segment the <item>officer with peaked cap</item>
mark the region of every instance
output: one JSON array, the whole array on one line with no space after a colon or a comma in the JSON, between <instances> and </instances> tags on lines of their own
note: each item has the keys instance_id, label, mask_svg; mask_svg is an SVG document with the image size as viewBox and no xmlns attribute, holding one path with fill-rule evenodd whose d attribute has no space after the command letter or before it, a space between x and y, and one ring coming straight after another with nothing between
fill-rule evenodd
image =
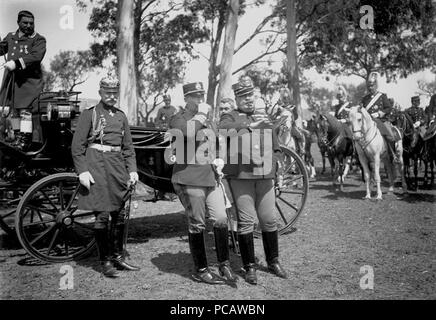
<instances>
[{"instance_id":1,"label":"officer with peaked cap","mask_svg":"<svg viewBox=\"0 0 436 320\"><path fill-rule=\"evenodd\" d=\"M135 184L138 180L135 154L130 130L126 115L119 109L115 107L119 96L119 82L115 77L109 76L101 79L99 92L101 99L97 105L83 111L79 118L72 142L72 155L76 171L79 176L79 180L82 186L79 192L78 207L83 210L94 211L96 216L95 225L95 236L102 268L102 273L108 277L118 277L119 274L116 269L136 271L140 269L125 262L123 243L125 228L125 214L123 198L127 191L130 184Z\"/></svg>"},{"instance_id":2,"label":"officer with peaked cap","mask_svg":"<svg viewBox=\"0 0 436 320\"><path fill-rule=\"evenodd\" d=\"M368 94L362 98L362 105L368 112L376 123L379 130L382 135L385 139L388 145L389 154L395 163L399 160L396 153L395 148L396 137L393 132L392 124L387 120L387 116L391 113L392 105L388 98L386 94L379 91L379 74L376 72L372 72L369 76L367 83Z\"/></svg>"},{"instance_id":3,"label":"officer with peaked cap","mask_svg":"<svg viewBox=\"0 0 436 320\"><path fill-rule=\"evenodd\" d=\"M6 70L4 74L2 85L0 89L0 113L3 107L9 107L11 112L11 116L21 116L20 130L14 143L15 146L23 151L27 151L32 142L32 137L34 142L42 143L41 133L42 133L38 114L33 115L36 111L37 103L37 99L42 90L43 86L41 63L44 57L46 50L46 39L42 36L34 31L34 17L31 12L23 10L19 12L17 22L19 27L17 31L8 33L4 40L0 41L0 56L8 54L4 66Z\"/></svg>"},{"instance_id":4,"label":"officer with peaked cap","mask_svg":"<svg viewBox=\"0 0 436 320\"><path fill-rule=\"evenodd\" d=\"M212 160L204 164L200 164L196 156L198 148L203 141L197 141L198 131L212 127L207 117L211 111L210 106L204 103L204 91L202 82L196 82L183 85L183 91L187 107L172 117L169 128L177 130L183 134L184 159L177 158L173 168L172 182L187 215L189 228L188 233L190 250L195 264L196 271L193 275L194 280L211 284L224 284L226 280L230 282L237 281L229 263L229 249L228 226L224 193L218 182L218 174ZM204 241L206 209L209 212L213 225L217 258L219 265L219 273L224 279L212 272L208 267L207 258ZM189 154L190 148L187 147L188 143L195 143L193 154ZM215 140L209 143L216 143Z\"/></svg>"},{"instance_id":5,"label":"officer with peaked cap","mask_svg":"<svg viewBox=\"0 0 436 320\"><path fill-rule=\"evenodd\" d=\"M278 259L279 255L277 223L273 209L275 205L275 177L277 169L277 161L281 154L281 150L272 125L266 114L255 114L254 89L251 79L245 77L232 86L238 109L222 115L218 127L222 129L234 129L239 130L239 146L236 164L232 159L235 155L229 154L229 158L223 170L229 183L238 214L238 239L243 265L246 272L245 279L249 284L257 284L257 277L255 267L255 258L253 234L256 215L262 232L262 237L268 269L279 277L286 278L287 274L280 264ZM250 141L250 150L243 149L241 141ZM263 154L263 162L256 159L256 155ZM269 136L265 129L271 130ZM260 139L253 140L258 134ZM265 162L270 162L269 169ZM246 159L247 153L250 158Z\"/></svg>"},{"instance_id":6,"label":"officer with peaked cap","mask_svg":"<svg viewBox=\"0 0 436 320\"><path fill-rule=\"evenodd\" d=\"M420 103L420 99L419 96L415 96L411 97L411 104L413 105L405 110L406 112L411 118L415 129L419 127L425 123L425 114L423 109L419 107Z\"/></svg>"}]
</instances>

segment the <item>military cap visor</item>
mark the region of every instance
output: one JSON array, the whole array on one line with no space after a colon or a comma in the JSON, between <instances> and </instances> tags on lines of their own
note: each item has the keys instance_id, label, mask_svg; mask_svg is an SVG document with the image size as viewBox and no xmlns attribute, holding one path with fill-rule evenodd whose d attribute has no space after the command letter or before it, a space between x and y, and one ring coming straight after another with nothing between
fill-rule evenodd
<instances>
[{"instance_id":1,"label":"military cap visor","mask_svg":"<svg viewBox=\"0 0 436 320\"><path fill-rule=\"evenodd\" d=\"M418 96L413 96L411 99L411 101L419 101L420 99L420 97Z\"/></svg>"},{"instance_id":2,"label":"military cap visor","mask_svg":"<svg viewBox=\"0 0 436 320\"><path fill-rule=\"evenodd\" d=\"M250 85L244 85L240 83L237 83L233 85L232 88L234 92L235 97L240 97L249 95L254 94L254 87Z\"/></svg>"},{"instance_id":3,"label":"military cap visor","mask_svg":"<svg viewBox=\"0 0 436 320\"><path fill-rule=\"evenodd\" d=\"M205 92L202 82L193 82L195 83L190 83L183 85L183 90L184 96L191 95L198 96L202 96L206 93Z\"/></svg>"}]
</instances>

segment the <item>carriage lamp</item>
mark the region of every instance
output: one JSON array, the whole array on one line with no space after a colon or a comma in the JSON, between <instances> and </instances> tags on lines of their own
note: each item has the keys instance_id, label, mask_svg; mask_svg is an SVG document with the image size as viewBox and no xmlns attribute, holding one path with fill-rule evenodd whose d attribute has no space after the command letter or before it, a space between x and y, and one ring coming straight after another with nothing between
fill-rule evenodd
<instances>
[{"instance_id":1,"label":"carriage lamp","mask_svg":"<svg viewBox=\"0 0 436 320\"><path fill-rule=\"evenodd\" d=\"M71 119L75 117L76 110L75 105L71 103L65 104L60 104L48 103L47 108L47 120L54 120Z\"/></svg>"}]
</instances>

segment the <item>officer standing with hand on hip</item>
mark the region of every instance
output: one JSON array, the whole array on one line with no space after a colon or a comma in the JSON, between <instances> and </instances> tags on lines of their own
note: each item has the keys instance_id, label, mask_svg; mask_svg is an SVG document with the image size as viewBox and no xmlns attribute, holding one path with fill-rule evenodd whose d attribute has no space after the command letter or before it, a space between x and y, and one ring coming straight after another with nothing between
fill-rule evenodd
<instances>
[{"instance_id":1,"label":"officer standing with hand on hip","mask_svg":"<svg viewBox=\"0 0 436 320\"><path fill-rule=\"evenodd\" d=\"M253 234L255 221L257 215L262 232L262 237L268 269L273 273L282 278L287 278L287 274L278 261L279 256L277 222L274 214L275 202L275 184L276 164L281 152L272 124L266 114L260 115L255 114L254 89L251 79L242 79L239 83L232 85L234 92L238 109L222 115L218 127L222 129L234 129L239 130L239 139L243 140L250 141L250 159L246 159L248 152L239 146L237 164L233 164L231 158L235 155L230 154L230 159L225 166L223 171L230 185L238 214L238 239L243 265L246 272L245 279L249 284L257 284L257 278L255 266L255 258ZM258 150L263 156L263 164L255 159L254 148L263 150ZM260 135L260 139L253 143L254 135ZM271 134L267 135L264 129L271 130ZM268 169L265 164L267 160L271 165ZM249 140L244 138L248 136Z\"/></svg>"},{"instance_id":2,"label":"officer standing with hand on hip","mask_svg":"<svg viewBox=\"0 0 436 320\"><path fill-rule=\"evenodd\" d=\"M212 164L215 159L211 159L210 163L202 164L198 163L196 157L197 150L202 141L196 141L198 131L209 127L208 114L211 110L209 105L204 103L204 90L201 81L184 85L183 90L186 103L185 109L173 116L170 122L170 128L180 130L183 135L184 159L177 158L173 168L172 181L175 190L185 210L188 220L189 228L188 232L190 249L195 265L196 271L193 275L194 280L211 284L224 284L226 280L230 282L235 282L236 278L229 264L229 249L228 222L226 212L224 193L217 181L217 173ZM204 238L205 228L206 208L209 212L210 218L213 222L213 226L217 258L219 265L219 273L224 279L213 273L208 267ZM195 149L193 154L189 154L190 149L186 146L190 143L195 143ZM192 126L193 130L189 130L188 126ZM212 145L217 141L210 141Z\"/></svg>"},{"instance_id":3,"label":"officer standing with hand on hip","mask_svg":"<svg viewBox=\"0 0 436 320\"><path fill-rule=\"evenodd\" d=\"M115 269L137 271L139 268L126 263L124 253L125 213L123 199L130 186L138 181L136 158L129 126L126 116L121 110L115 107L119 94L119 81L111 76L101 79L99 93L102 100L95 106L83 111L78 121L72 143L72 155L76 171L79 175L79 179L82 187L79 191L78 207L82 210L90 210L95 212L96 218L94 227L96 241L102 266L102 273L108 277L118 277L119 273ZM109 217L111 217L111 221L109 225Z\"/></svg>"}]
</instances>

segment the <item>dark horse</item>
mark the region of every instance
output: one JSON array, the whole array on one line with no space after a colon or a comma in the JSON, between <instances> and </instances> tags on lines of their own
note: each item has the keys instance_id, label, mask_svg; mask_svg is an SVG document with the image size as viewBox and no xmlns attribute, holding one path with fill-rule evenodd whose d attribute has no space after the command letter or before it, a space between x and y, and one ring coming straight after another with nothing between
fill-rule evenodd
<instances>
[{"instance_id":1,"label":"dark horse","mask_svg":"<svg viewBox=\"0 0 436 320\"><path fill-rule=\"evenodd\" d=\"M315 117L316 129L316 134L319 142L326 147L327 153L332 169L331 173L333 181L333 184L335 184L337 173L340 184L340 190L343 191L343 184L345 176L347 170L344 170L346 161L352 157L354 151L353 146L352 136L348 128L343 125L340 121L330 114L323 114ZM337 160L338 166L335 165Z\"/></svg>"},{"instance_id":2,"label":"dark horse","mask_svg":"<svg viewBox=\"0 0 436 320\"><path fill-rule=\"evenodd\" d=\"M319 148L322 159L322 168L321 175L325 174L326 168L327 148L327 147L324 142L317 138L317 144ZM315 134L318 138L317 131L317 124L315 116L313 118L307 121L307 130L308 130L310 134ZM330 162L331 174L333 174L333 166Z\"/></svg>"},{"instance_id":3,"label":"dark horse","mask_svg":"<svg viewBox=\"0 0 436 320\"><path fill-rule=\"evenodd\" d=\"M413 121L409 115L404 111L396 110L396 109L390 113L389 119L400 131L402 135L404 174L409 188L418 189L418 164L419 160L423 161L424 149L424 141L419 132L419 130L414 128ZM410 169L411 163L413 163L414 181L411 183ZM424 160L426 167L427 164Z\"/></svg>"}]
</instances>

